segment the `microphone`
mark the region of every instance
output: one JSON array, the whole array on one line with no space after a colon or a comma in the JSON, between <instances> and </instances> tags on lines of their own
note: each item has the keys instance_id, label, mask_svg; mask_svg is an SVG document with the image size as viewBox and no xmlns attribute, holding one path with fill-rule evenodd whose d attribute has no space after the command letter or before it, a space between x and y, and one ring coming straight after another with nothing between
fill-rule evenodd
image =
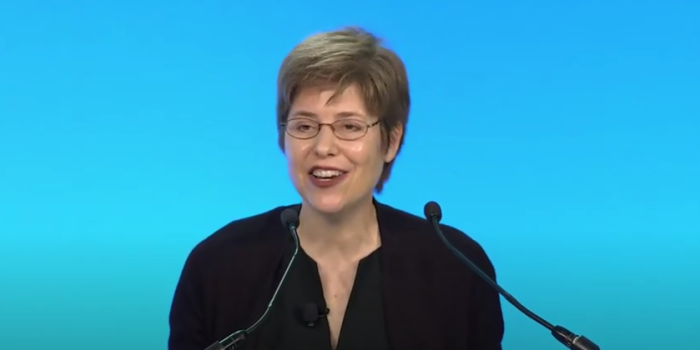
<instances>
[{"instance_id":1,"label":"microphone","mask_svg":"<svg viewBox=\"0 0 700 350\"><path fill-rule=\"evenodd\" d=\"M442 217L441 209L437 202L431 201L424 206L424 214L426 218L432 225L439 237L451 252L473 271L477 274L509 302L513 306L531 319L548 329L554 337L556 339L570 349L575 350L600 350L600 347L584 336L578 335L559 325L555 326L528 309L519 302L503 288L494 281L475 264L465 256L448 241L442 232L439 223Z\"/></svg>"},{"instance_id":2,"label":"microphone","mask_svg":"<svg viewBox=\"0 0 700 350\"><path fill-rule=\"evenodd\" d=\"M330 311L328 308L322 308L315 303L307 303L303 308L301 317L305 324L309 327L315 327L317 321L324 317L328 315Z\"/></svg>"},{"instance_id":3,"label":"microphone","mask_svg":"<svg viewBox=\"0 0 700 350\"><path fill-rule=\"evenodd\" d=\"M294 252L270 300L266 309L260 318L252 325L246 329L239 330L205 348L204 350L229 350L240 349L248 335L257 329L268 317L271 309L277 298L279 292L296 258L299 248L299 240L297 230L299 223L299 216L298 212L290 208L286 208L281 214L281 219L282 223L289 231L292 235L294 240Z\"/></svg>"}]
</instances>

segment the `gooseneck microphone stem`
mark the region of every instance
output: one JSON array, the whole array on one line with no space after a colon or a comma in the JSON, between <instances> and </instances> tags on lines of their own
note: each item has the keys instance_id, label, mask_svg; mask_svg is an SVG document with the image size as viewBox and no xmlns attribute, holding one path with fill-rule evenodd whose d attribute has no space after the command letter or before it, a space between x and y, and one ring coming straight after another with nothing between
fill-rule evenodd
<instances>
[{"instance_id":1,"label":"gooseneck microphone stem","mask_svg":"<svg viewBox=\"0 0 700 350\"><path fill-rule=\"evenodd\" d=\"M429 202L425 207L425 216L431 223L439 238L452 253L500 294L512 305L524 314L550 331L554 338L572 350L600 350L600 347L582 335L578 335L561 326L557 326L553 325L527 308L517 300L483 271L473 262L469 259L450 243L444 235L439 225L442 215L441 210L438 204L434 202Z\"/></svg>"},{"instance_id":2,"label":"gooseneck microphone stem","mask_svg":"<svg viewBox=\"0 0 700 350\"><path fill-rule=\"evenodd\" d=\"M493 288L497 290L506 300L524 314L549 330L553 330L554 326L528 309L504 289L493 281L489 276L474 263L467 258L448 241L441 230L436 216L431 216L431 221L439 237L449 250L473 271L476 273Z\"/></svg>"},{"instance_id":3,"label":"gooseneck microphone stem","mask_svg":"<svg viewBox=\"0 0 700 350\"><path fill-rule=\"evenodd\" d=\"M274 304L292 266L296 259L300 245L297 230L299 224L298 213L291 209L285 209L281 215L283 223L292 235L294 240L294 249L293 254L268 304L266 309L260 318L252 325L246 329L237 331L207 347L203 350L233 350L240 349L248 335L253 332L267 319Z\"/></svg>"}]
</instances>

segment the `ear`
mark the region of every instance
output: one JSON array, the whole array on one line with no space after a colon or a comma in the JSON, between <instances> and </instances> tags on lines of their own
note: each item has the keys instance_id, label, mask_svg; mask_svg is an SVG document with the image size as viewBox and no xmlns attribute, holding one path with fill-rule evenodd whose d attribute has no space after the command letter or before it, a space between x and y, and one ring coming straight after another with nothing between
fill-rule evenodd
<instances>
[{"instance_id":1,"label":"ear","mask_svg":"<svg viewBox=\"0 0 700 350\"><path fill-rule=\"evenodd\" d=\"M392 162L395 158L398 152L401 140L402 139L404 130L403 125L399 124L393 129L389 135L388 145L387 150L384 161L387 163Z\"/></svg>"}]
</instances>

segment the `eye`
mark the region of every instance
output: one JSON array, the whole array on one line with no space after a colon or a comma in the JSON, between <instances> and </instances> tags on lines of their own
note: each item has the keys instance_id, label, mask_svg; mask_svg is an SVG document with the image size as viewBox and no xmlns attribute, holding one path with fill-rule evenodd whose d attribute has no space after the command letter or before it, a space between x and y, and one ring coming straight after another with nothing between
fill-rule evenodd
<instances>
[{"instance_id":1,"label":"eye","mask_svg":"<svg viewBox=\"0 0 700 350\"><path fill-rule=\"evenodd\" d=\"M290 123L290 125L294 131L303 132L307 132L315 130L316 126L316 124L311 121L301 120L295 120Z\"/></svg>"},{"instance_id":2,"label":"eye","mask_svg":"<svg viewBox=\"0 0 700 350\"><path fill-rule=\"evenodd\" d=\"M346 121L342 121L341 124L342 131L347 132L357 132L361 131L366 127L365 123L359 121L353 120L348 120Z\"/></svg>"}]
</instances>

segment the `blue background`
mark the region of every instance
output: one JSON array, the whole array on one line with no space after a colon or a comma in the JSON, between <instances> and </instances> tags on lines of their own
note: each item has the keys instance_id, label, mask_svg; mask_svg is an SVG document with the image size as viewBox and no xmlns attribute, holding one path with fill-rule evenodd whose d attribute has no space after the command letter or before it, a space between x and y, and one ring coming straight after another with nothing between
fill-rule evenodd
<instances>
[{"instance_id":1,"label":"blue background","mask_svg":"<svg viewBox=\"0 0 700 350\"><path fill-rule=\"evenodd\" d=\"M414 102L405 145L381 201L420 215L426 200L441 202L446 222L469 233L485 247L495 263L501 283L521 301L545 317L595 339L604 349L697 350L697 343L690 335L700 330L700 100L700 1L520 1L420 2L412 1L294 2L210 1L5 1L0 4L0 349L52 346L61 349L121 349L165 349L169 303L184 260L194 245L229 221L297 201L277 145L274 110L277 68L289 49L309 34L346 25L361 25L383 37L404 58L409 71ZM544 330L507 305L505 349L563 349Z\"/></svg>"}]
</instances>

